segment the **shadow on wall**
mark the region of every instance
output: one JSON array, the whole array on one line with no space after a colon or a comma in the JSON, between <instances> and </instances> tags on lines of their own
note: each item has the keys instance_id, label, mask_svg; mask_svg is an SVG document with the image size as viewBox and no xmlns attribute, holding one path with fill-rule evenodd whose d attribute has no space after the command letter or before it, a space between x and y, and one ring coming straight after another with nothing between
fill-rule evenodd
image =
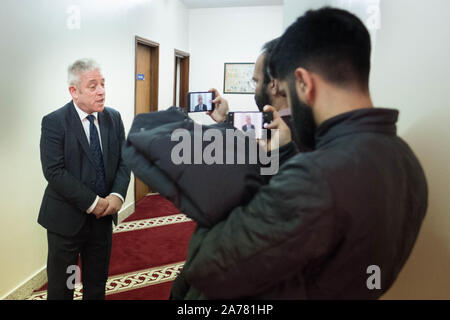
<instances>
[{"instance_id":1,"label":"shadow on wall","mask_svg":"<svg viewBox=\"0 0 450 320\"><path fill-rule=\"evenodd\" d=\"M408 142L418 157L425 171L428 184L429 194L428 210L414 248L410 257L395 282L382 299L450 299L450 197L449 193L450 175L450 149L448 143L450 136L450 126L444 123L444 119L450 119L450 110L443 107L440 111L420 120L403 133L402 137Z\"/></svg>"}]
</instances>

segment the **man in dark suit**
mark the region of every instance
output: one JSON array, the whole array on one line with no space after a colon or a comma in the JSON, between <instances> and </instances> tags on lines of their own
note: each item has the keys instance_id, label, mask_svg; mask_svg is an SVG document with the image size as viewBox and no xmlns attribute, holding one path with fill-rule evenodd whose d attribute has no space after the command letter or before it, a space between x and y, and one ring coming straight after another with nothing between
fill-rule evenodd
<instances>
[{"instance_id":1,"label":"man in dark suit","mask_svg":"<svg viewBox=\"0 0 450 320\"><path fill-rule=\"evenodd\" d=\"M104 79L97 64L91 60L84 59L77 61L68 68L69 90L73 100L61 108L45 116L42 120L42 128L40 146L42 169L48 184L45 191L37 222L47 229L48 247L47 273L48 277L48 299L73 299L73 269L77 270L78 258L82 259L83 299L105 299L105 285L107 281L112 238L112 220L117 225L117 214L123 203L130 180L130 171L122 161L121 150L125 135L123 124L119 112L111 108L104 107L105 96Z\"/></svg>"},{"instance_id":2,"label":"man in dark suit","mask_svg":"<svg viewBox=\"0 0 450 320\"><path fill-rule=\"evenodd\" d=\"M255 126L251 123L251 117L247 115L246 118L246 124L242 126L242 130L245 132L252 130L254 131L255 130Z\"/></svg>"},{"instance_id":3,"label":"man in dark suit","mask_svg":"<svg viewBox=\"0 0 450 320\"><path fill-rule=\"evenodd\" d=\"M203 103L203 98L200 94L198 97L198 105L195 106L194 111L207 111L207 105Z\"/></svg>"}]
</instances>

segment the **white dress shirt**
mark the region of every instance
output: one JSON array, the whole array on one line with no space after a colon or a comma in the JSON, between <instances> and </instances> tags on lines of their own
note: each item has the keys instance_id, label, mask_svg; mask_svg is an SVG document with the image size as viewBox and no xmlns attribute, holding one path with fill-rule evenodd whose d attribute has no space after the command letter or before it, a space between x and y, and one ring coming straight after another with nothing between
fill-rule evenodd
<instances>
[{"instance_id":1,"label":"white dress shirt","mask_svg":"<svg viewBox=\"0 0 450 320\"><path fill-rule=\"evenodd\" d=\"M88 144L90 144L90 123L87 117L89 114L80 109L73 101L73 103L76 111L79 116L84 130L87 138ZM98 121L98 112L95 112L91 114L95 117L94 123L98 132L98 135L100 143L101 150L102 148L100 129ZM100 198L98 195L94 201L91 206L87 209L86 213L92 213L92 212L95 208ZM116 193L110 193L117 196L122 202L123 204L124 200L124 199L120 194Z\"/></svg>"}]
</instances>

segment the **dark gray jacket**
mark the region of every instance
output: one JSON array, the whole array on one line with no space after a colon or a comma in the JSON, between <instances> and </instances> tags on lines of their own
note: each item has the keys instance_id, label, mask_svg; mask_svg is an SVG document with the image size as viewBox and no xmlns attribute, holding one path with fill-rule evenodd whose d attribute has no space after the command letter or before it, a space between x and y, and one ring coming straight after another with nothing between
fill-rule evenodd
<instances>
[{"instance_id":1,"label":"dark gray jacket","mask_svg":"<svg viewBox=\"0 0 450 320\"><path fill-rule=\"evenodd\" d=\"M262 185L249 202L238 206L211 227L198 227L191 240L186 263L172 290L173 299L369 299L379 298L391 286L412 250L427 208L427 187L424 173L416 157L406 143L396 135L397 110L373 108L359 110L342 114L326 121L318 127L316 135L316 151L295 155L285 162L268 184ZM380 289L372 288L370 284L374 266L380 270ZM206 189L201 185L197 185L191 180L192 187ZM221 188L222 183L218 181L215 188ZM292 143L284 148L292 148Z\"/></svg>"},{"instance_id":2,"label":"dark gray jacket","mask_svg":"<svg viewBox=\"0 0 450 320\"><path fill-rule=\"evenodd\" d=\"M396 135L397 111L384 109L364 109L339 115L321 124L317 130L315 151L296 155L283 164L278 174L271 179L269 184L262 187L247 205L235 208L225 220L208 229L197 229L197 243L192 240L187 263L183 271L184 283L176 282L173 291L173 298L195 298L224 299L247 298L282 299L365 299L378 298L391 286L411 252L427 208L427 187L424 173L416 157L406 143ZM380 289L369 289L372 266L380 267Z\"/></svg>"}]
</instances>

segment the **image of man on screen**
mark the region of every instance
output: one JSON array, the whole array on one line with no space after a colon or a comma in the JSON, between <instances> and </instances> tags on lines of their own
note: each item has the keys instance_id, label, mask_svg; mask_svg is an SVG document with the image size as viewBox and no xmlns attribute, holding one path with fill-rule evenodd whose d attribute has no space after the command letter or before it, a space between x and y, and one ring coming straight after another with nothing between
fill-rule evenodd
<instances>
[{"instance_id":1,"label":"image of man on screen","mask_svg":"<svg viewBox=\"0 0 450 320\"><path fill-rule=\"evenodd\" d=\"M194 110L195 112L202 111L207 111L208 109L207 110L207 105L203 103L203 99L202 95L199 95L198 98L198 103L195 107Z\"/></svg>"},{"instance_id":2,"label":"image of man on screen","mask_svg":"<svg viewBox=\"0 0 450 320\"><path fill-rule=\"evenodd\" d=\"M253 125L251 121L251 118L248 114L246 117L246 124L242 126L242 130L245 132L249 131L253 131L255 130L255 126Z\"/></svg>"}]
</instances>

